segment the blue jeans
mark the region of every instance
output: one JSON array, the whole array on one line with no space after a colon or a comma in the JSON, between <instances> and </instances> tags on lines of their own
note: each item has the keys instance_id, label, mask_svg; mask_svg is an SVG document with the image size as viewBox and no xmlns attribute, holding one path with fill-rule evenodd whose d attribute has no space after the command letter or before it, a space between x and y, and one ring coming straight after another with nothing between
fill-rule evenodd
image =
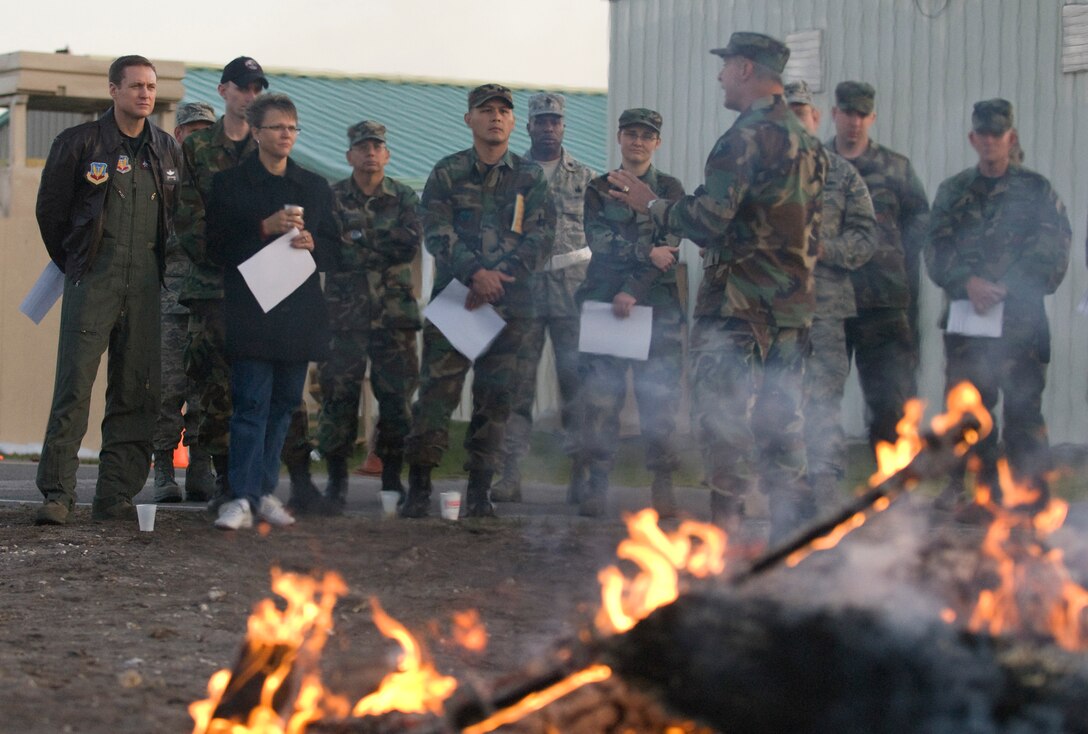
<instances>
[{"instance_id":1,"label":"blue jeans","mask_svg":"<svg viewBox=\"0 0 1088 734\"><path fill-rule=\"evenodd\" d=\"M257 509L262 497L274 492L278 482L281 451L292 413L299 406L305 381L307 362L282 363L259 360L237 360L231 364L231 385L233 412L230 422L229 482L234 499L248 499L253 509Z\"/></svg>"}]
</instances>

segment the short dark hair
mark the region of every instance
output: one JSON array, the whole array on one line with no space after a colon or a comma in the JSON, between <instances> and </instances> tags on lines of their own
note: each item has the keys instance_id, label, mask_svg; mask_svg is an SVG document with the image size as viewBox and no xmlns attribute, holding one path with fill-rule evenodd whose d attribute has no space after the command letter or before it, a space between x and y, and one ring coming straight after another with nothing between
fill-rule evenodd
<instances>
[{"instance_id":1,"label":"short dark hair","mask_svg":"<svg viewBox=\"0 0 1088 734\"><path fill-rule=\"evenodd\" d=\"M289 115L297 121L298 117L296 106L287 95L280 93L268 93L257 96L247 107L246 118L249 125L255 128L260 126L269 110L277 110Z\"/></svg>"},{"instance_id":2,"label":"short dark hair","mask_svg":"<svg viewBox=\"0 0 1088 734\"><path fill-rule=\"evenodd\" d=\"M151 61L144 56L136 55L127 55L118 58L111 63L108 73L108 79L109 83L115 86L120 86L126 69L133 66L141 66L150 68L157 75L157 71Z\"/></svg>"},{"instance_id":3,"label":"short dark hair","mask_svg":"<svg viewBox=\"0 0 1088 734\"><path fill-rule=\"evenodd\" d=\"M780 73L768 66L759 62L752 61L753 69L753 75L757 80L782 84L782 76Z\"/></svg>"}]
</instances>

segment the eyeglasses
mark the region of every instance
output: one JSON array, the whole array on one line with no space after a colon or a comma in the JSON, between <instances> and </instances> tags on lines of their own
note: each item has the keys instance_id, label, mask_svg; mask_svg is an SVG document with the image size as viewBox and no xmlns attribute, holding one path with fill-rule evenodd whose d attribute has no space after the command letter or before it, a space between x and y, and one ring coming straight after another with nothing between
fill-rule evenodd
<instances>
[{"instance_id":1,"label":"eyeglasses","mask_svg":"<svg viewBox=\"0 0 1088 734\"><path fill-rule=\"evenodd\" d=\"M621 135L630 139L645 142L651 142L658 139L658 134L653 132L640 132L628 129L621 130Z\"/></svg>"},{"instance_id":2,"label":"eyeglasses","mask_svg":"<svg viewBox=\"0 0 1088 734\"><path fill-rule=\"evenodd\" d=\"M281 125L262 126L258 126L258 129L270 130L277 134L280 134L286 132L292 135L298 135L302 130L301 126L285 125L279 124Z\"/></svg>"}]
</instances>

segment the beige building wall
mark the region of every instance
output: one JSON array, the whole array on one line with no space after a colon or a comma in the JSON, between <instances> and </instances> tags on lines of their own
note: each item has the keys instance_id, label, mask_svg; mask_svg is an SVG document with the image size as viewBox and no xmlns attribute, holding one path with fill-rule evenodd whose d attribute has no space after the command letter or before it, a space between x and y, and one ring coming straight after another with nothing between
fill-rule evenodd
<instances>
[{"instance_id":1,"label":"beige building wall","mask_svg":"<svg viewBox=\"0 0 1088 734\"><path fill-rule=\"evenodd\" d=\"M0 163L0 384L0 452L40 451L52 395L60 312L59 301L38 326L18 311L19 305L47 263L48 256L38 231L34 209L45 154L33 149L44 134L55 135L59 130L43 130L53 121L69 119L65 113L75 113L92 119L110 106L107 73L112 59L28 52L0 54L0 108L8 109L8 123L0 131L7 138L1 149L9 153ZM184 64L178 61L154 61L159 76L155 121L172 131L176 105L183 95ZM105 387L105 358L96 383L89 427L81 449L84 454L98 454Z\"/></svg>"}]
</instances>

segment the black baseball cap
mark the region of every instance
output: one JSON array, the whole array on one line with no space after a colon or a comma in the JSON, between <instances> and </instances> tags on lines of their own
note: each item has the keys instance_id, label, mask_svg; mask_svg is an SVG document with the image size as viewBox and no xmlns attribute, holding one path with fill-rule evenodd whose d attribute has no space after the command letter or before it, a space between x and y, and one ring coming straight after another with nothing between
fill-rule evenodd
<instances>
[{"instance_id":1,"label":"black baseball cap","mask_svg":"<svg viewBox=\"0 0 1088 734\"><path fill-rule=\"evenodd\" d=\"M233 82L240 87L245 87L258 80L266 90L269 84L259 63L251 57L241 56L231 61L224 67L221 78L221 83Z\"/></svg>"}]
</instances>

